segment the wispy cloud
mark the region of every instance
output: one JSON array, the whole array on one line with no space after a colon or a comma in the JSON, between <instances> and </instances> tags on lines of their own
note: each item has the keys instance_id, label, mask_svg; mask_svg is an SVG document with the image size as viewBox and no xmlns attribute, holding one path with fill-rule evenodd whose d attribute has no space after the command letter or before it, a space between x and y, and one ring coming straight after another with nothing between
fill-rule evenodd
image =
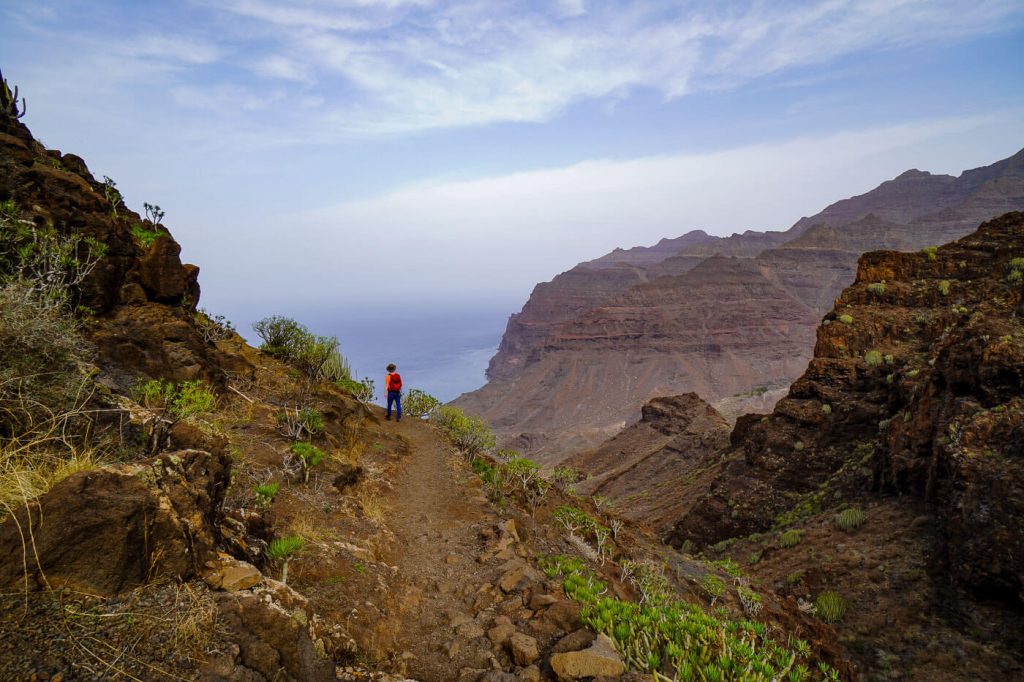
<instances>
[{"instance_id":1,"label":"wispy cloud","mask_svg":"<svg viewBox=\"0 0 1024 682\"><path fill-rule=\"evenodd\" d=\"M545 122L582 99L617 96L636 88L649 88L670 99L703 89L730 87L796 66L822 63L857 52L964 39L1021 21L1024 11L1015 0L820 0L814 3L750 2L699 9L689 3L666 9L664 3L629 4L565 0L551 4L548 11L524 11L522 3L462 1L442 3L365 0L339 3L232 0L220 6L223 10L274 26L289 51L290 72L318 75L320 85L339 83L331 74L342 77L345 90L333 117L318 122L320 133L381 134L512 121Z\"/></svg>"}]
</instances>

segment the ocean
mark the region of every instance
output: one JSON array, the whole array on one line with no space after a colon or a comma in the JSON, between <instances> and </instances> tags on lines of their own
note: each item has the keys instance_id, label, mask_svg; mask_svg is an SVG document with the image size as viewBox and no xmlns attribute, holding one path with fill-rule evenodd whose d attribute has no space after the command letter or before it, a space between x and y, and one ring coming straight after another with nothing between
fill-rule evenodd
<instances>
[{"instance_id":1,"label":"ocean","mask_svg":"<svg viewBox=\"0 0 1024 682\"><path fill-rule=\"evenodd\" d=\"M389 311L339 311L329 319L311 320L306 324L317 333L336 336L340 340L342 353L349 361L356 377L368 376L375 381L378 404L383 400L383 384L387 363L395 363L403 379L404 390L421 389L445 402L484 385L486 365L497 350L510 311L485 309L471 310L433 310L428 313L421 310L395 309Z\"/></svg>"}]
</instances>

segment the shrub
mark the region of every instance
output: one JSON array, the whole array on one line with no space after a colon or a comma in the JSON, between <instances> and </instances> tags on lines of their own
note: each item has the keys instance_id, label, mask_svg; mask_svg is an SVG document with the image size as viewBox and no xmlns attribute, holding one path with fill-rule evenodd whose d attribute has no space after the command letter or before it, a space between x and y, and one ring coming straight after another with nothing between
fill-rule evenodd
<instances>
[{"instance_id":1,"label":"shrub","mask_svg":"<svg viewBox=\"0 0 1024 682\"><path fill-rule=\"evenodd\" d=\"M552 470L549 477L553 485L558 489L564 492L574 484L584 479L584 475L579 471L570 467L560 466Z\"/></svg>"},{"instance_id":2,"label":"shrub","mask_svg":"<svg viewBox=\"0 0 1024 682\"><path fill-rule=\"evenodd\" d=\"M870 350L865 352L864 358L866 363L870 366L877 366L881 365L883 361L883 357L880 351L874 350Z\"/></svg>"},{"instance_id":3,"label":"shrub","mask_svg":"<svg viewBox=\"0 0 1024 682\"><path fill-rule=\"evenodd\" d=\"M883 282L872 283L867 286L867 291L877 296L883 295L886 289L884 280Z\"/></svg>"},{"instance_id":4,"label":"shrub","mask_svg":"<svg viewBox=\"0 0 1024 682\"><path fill-rule=\"evenodd\" d=\"M375 384L373 380L368 378L364 378L360 380L349 378L343 378L334 382L337 386L350 393L358 400L364 403L368 403L373 400L375 392Z\"/></svg>"},{"instance_id":5,"label":"shrub","mask_svg":"<svg viewBox=\"0 0 1024 682\"><path fill-rule=\"evenodd\" d=\"M713 606L716 599L724 593L725 589L725 582L718 576L711 573L706 573L701 580L701 585L704 590L711 598Z\"/></svg>"},{"instance_id":6,"label":"shrub","mask_svg":"<svg viewBox=\"0 0 1024 682\"><path fill-rule=\"evenodd\" d=\"M949 280L941 280L938 284L938 289L939 293L943 296L949 296L951 284Z\"/></svg>"},{"instance_id":7,"label":"shrub","mask_svg":"<svg viewBox=\"0 0 1024 682\"><path fill-rule=\"evenodd\" d=\"M711 562L711 565L715 566L721 569L731 576L735 578L741 577L741 573L739 565L729 557L727 557L722 559Z\"/></svg>"},{"instance_id":8,"label":"shrub","mask_svg":"<svg viewBox=\"0 0 1024 682\"><path fill-rule=\"evenodd\" d=\"M22 434L47 424L57 415L75 412L89 393L92 369L89 363L90 353L74 319L56 308L48 307L38 300L27 283L19 281L0 286L0 440Z\"/></svg>"},{"instance_id":9,"label":"shrub","mask_svg":"<svg viewBox=\"0 0 1024 682\"><path fill-rule=\"evenodd\" d=\"M761 609L761 596L753 590L745 586L740 586L737 590L737 595L743 607L745 614L752 618L757 616Z\"/></svg>"},{"instance_id":10,"label":"shrub","mask_svg":"<svg viewBox=\"0 0 1024 682\"><path fill-rule=\"evenodd\" d=\"M1010 260L1007 267L1007 280L1011 283L1018 284L1024 281L1024 258L1018 257Z\"/></svg>"},{"instance_id":11,"label":"shrub","mask_svg":"<svg viewBox=\"0 0 1024 682\"><path fill-rule=\"evenodd\" d=\"M212 411L215 407L216 397L201 380L188 381L180 384L160 379L152 379L137 386L134 390L136 399L147 408L161 410L175 422L184 420L194 415Z\"/></svg>"},{"instance_id":12,"label":"shrub","mask_svg":"<svg viewBox=\"0 0 1024 682\"><path fill-rule=\"evenodd\" d=\"M431 419L445 430L453 444L471 458L475 457L495 447L496 440L489 427L483 419L467 415L461 410L455 407L445 405L434 409Z\"/></svg>"},{"instance_id":13,"label":"shrub","mask_svg":"<svg viewBox=\"0 0 1024 682\"><path fill-rule=\"evenodd\" d=\"M845 601L837 592L831 591L826 591L818 596L815 602L815 612L818 617L826 623L836 623L842 618L847 609Z\"/></svg>"},{"instance_id":14,"label":"shrub","mask_svg":"<svg viewBox=\"0 0 1024 682\"><path fill-rule=\"evenodd\" d=\"M844 324L849 325L853 324L854 319L851 315L847 314L843 314L839 316L839 321Z\"/></svg>"},{"instance_id":15,"label":"shrub","mask_svg":"<svg viewBox=\"0 0 1024 682\"><path fill-rule=\"evenodd\" d=\"M262 507L268 506L279 491L280 487L279 483L275 482L254 486L253 490L257 498L257 504Z\"/></svg>"},{"instance_id":16,"label":"shrub","mask_svg":"<svg viewBox=\"0 0 1024 682\"><path fill-rule=\"evenodd\" d=\"M938 247L934 246L928 246L930 247L923 247L922 251L927 257L929 261L937 261L937 253Z\"/></svg>"},{"instance_id":17,"label":"shrub","mask_svg":"<svg viewBox=\"0 0 1024 682\"><path fill-rule=\"evenodd\" d=\"M826 403L821 405L821 410L823 414L828 415L832 414L832 407L830 404Z\"/></svg>"},{"instance_id":18,"label":"shrub","mask_svg":"<svg viewBox=\"0 0 1024 682\"><path fill-rule=\"evenodd\" d=\"M283 562L281 582L286 584L287 580L289 563L297 552L301 550L304 546L305 542L303 538L299 536L287 536L275 539L268 545L268 555L273 560Z\"/></svg>"},{"instance_id":19,"label":"shrub","mask_svg":"<svg viewBox=\"0 0 1024 682\"><path fill-rule=\"evenodd\" d=\"M74 309L81 285L94 269L107 251L106 245L91 237L85 237L77 233L66 235L58 233L52 226L37 226L32 222L19 219L17 206L9 199L0 206L0 285L19 283L43 309L53 308L69 311Z\"/></svg>"},{"instance_id":20,"label":"shrub","mask_svg":"<svg viewBox=\"0 0 1024 682\"><path fill-rule=\"evenodd\" d=\"M438 399L419 389L410 389L407 393L403 400L403 407L406 413L410 416L418 418L429 418L435 409L436 409L442 404Z\"/></svg>"},{"instance_id":21,"label":"shrub","mask_svg":"<svg viewBox=\"0 0 1024 682\"><path fill-rule=\"evenodd\" d=\"M222 315L211 316L205 309L199 309L193 315L193 320L204 341L209 342L216 342L228 339L237 332L231 322Z\"/></svg>"},{"instance_id":22,"label":"shrub","mask_svg":"<svg viewBox=\"0 0 1024 682\"><path fill-rule=\"evenodd\" d=\"M312 468L321 464L325 457L325 453L319 448L307 442L295 442L288 447L298 459L302 468L304 482L308 483L309 478Z\"/></svg>"},{"instance_id":23,"label":"shrub","mask_svg":"<svg viewBox=\"0 0 1024 682\"><path fill-rule=\"evenodd\" d=\"M783 548L790 548L799 544L802 539L802 531L794 529L790 529L780 534L779 539L779 546Z\"/></svg>"},{"instance_id":24,"label":"shrub","mask_svg":"<svg viewBox=\"0 0 1024 682\"><path fill-rule=\"evenodd\" d=\"M297 409L286 408L277 415L277 424L282 433L291 439L296 441L315 437L324 431L324 423L322 415L319 410L311 406L305 406Z\"/></svg>"},{"instance_id":25,"label":"shrub","mask_svg":"<svg viewBox=\"0 0 1024 682\"><path fill-rule=\"evenodd\" d=\"M835 523L838 528L848 532L860 527L865 522L865 516L863 512L856 508L847 508L835 516Z\"/></svg>"},{"instance_id":26,"label":"shrub","mask_svg":"<svg viewBox=\"0 0 1024 682\"><path fill-rule=\"evenodd\" d=\"M272 355L286 361L292 360L297 353L303 339L309 335L308 328L292 319L276 315L261 319L253 324L253 329L263 341L260 348Z\"/></svg>"},{"instance_id":27,"label":"shrub","mask_svg":"<svg viewBox=\"0 0 1024 682\"><path fill-rule=\"evenodd\" d=\"M134 237L141 245L147 249L153 245L158 237L163 233L157 230L148 229L142 223L137 223L132 226L132 233Z\"/></svg>"}]
</instances>

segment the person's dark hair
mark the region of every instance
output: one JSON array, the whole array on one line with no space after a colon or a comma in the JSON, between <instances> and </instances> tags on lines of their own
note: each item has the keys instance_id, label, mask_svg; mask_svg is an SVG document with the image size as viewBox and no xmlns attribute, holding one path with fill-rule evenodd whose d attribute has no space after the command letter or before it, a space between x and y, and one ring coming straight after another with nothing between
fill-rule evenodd
<instances>
[{"instance_id":1,"label":"person's dark hair","mask_svg":"<svg viewBox=\"0 0 1024 682\"><path fill-rule=\"evenodd\" d=\"M393 363L387 365L386 370L389 372L394 372L396 369L396 365Z\"/></svg>"}]
</instances>

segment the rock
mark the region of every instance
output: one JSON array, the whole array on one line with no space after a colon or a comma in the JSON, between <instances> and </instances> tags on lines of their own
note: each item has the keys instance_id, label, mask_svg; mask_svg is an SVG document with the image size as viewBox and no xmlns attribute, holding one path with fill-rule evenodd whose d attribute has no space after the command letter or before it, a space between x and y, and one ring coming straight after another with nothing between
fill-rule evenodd
<instances>
[{"instance_id":1,"label":"rock","mask_svg":"<svg viewBox=\"0 0 1024 682\"><path fill-rule=\"evenodd\" d=\"M540 574L527 563L523 562L509 569L502 575L497 584L500 589L506 593L510 593L514 591L520 591L531 584L540 580Z\"/></svg>"},{"instance_id":2,"label":"rock","mask_svg":"<svg viewBox=\"0 0 1024 682\"><path fill-rule=\"evenodd\" d=\"M531 664L538 659L539 654L537 641L533 637L520 633L514 633L508 640L507 645L514 661L519 665L523 666Z\"/></svg>"},{"instance_id":3,"label":"rock","mask_svg":"<svg viewBox=\"0 0 1024 682\"><path fill-rule=\"evenodd\" d=\"M160 234L139 261L140 284L146 291L149 300L165 303L179 303L190 285L180 259L180 247L168 234Z\"/></svg>"},{"instance_id":4,"label":"rock","mask_svg":"<svg viewBox=\"0 0 1024 682\"><path fill-rule=\"evenodd\" d=\"M300 610L295 605L307 603L305 599L283 584L268 579L268 589L258 593L237 592L233 593L219 593L217 600L220 621L227 629L232 639L239 647L238 665L266 679L305 681L335 680L333 663L319 657L308 627L295 614Z\"/></svg>"},{"instance_id":5,"label":"rock","mask_svg":"<svg viewBox=\"0 0 1024 682\"><path fill-rule=\"evenodd\" d=\"M570 632L574 630L578 627L581 608L579 604L573 601L561 600L551 604L543 614L543 618L551 622L565 632Z\"/></svg>"},{"instance_id":6,"label":"rock","mask_svg":"<svg viewBox=\"0 0 1024 682\"><path fill-rule=\"evenodd\" d=\"M456 627L456 632L461 636L468 639L472 639L484 636L484 631L481 625L475 621L470 620L470 621L465 622Z\"/></svg>"},{"instance_id":7,"label":"rock","mask_svg":"<svg viewBox=\"0 0 1024 682\"><path fill-rule=\"evenodd\" d=\"M519 682L541 682L541 670L535 665L530 665L519 671L516 676Z\"/></svg>"},{"instance_id":8,"label":"rock","mask_svg":"<svg viewBox=\"0 0 1024 682\"><path fill-rule=\"evenodd\" d=\"M582 628L565 636L558 641L552 649L552 653L563 653L585 649L592 645L595 639L595 635L590 629Z\"/></svg>"},{"instance_id":9,"label":"rock","mask_svg":"<svg viewBox=\"0 0 1024 682\"><path fill-rule=\"evenodd\" d=\"M236 591L250 588L262 583L264 576L254 565L228 557L215 561L206 562L208 569L203 572L203 578L212 589L221 589L227 591Z\"/></svg>"},{"instance_id":10,"label":"rock","mask_svg":"<svg viewBox=\"0 0 1024 682\"><path fill-rule=\"evenodd\" d=\"M27 562L29 590L59 585L84 592L109 595L140 585L152 578L164 576L184 580L198 573L209 559L215 559L222 502L229 481L230 457L199 451L180 451L165 454L134 464L76 473L56 485L27 509L23 508L0 524L0 553L15 560L0 563L0 586L9 589L25 589L22 558ZM29 528L29 512L34 535L34 551L25 555L21 528Z\"/></svg>"},{"instance_id":11,"label":"rock","mask_svg":"<svg viewBox=\"0 0 1024 682\"><path fill-rule=\"evenodd\" d=\"M496 645L504 645L512 635L516 633L516 627L509 623L507 624L498 624L493 627L487 632L487 636L490 641Z\"/></svg>"},{"instance_id":12,"label":"rock","mask_svg":"<svg viewBox=\"0 0 1024 682\"><path fill-rule=\"evenodd\" d=\"M546 607L550 606L559 600L553 595L541 593L538 593L531 596L529 603L530 608L536 611L538 611Z\"/></svg>"},{"instance_id":13,"label":"rock","mask_svg":"<svg viewBox=\"0 0 1024 682\"><path fill-rule=\"evenodd\" d=\"M478 678L478 682L517 682L517 678L515 674L499 671L491 671L482 675Z\"/></svg>"},{"instance_id":14,"label":"rock","mask_svg":"<svg viewBox=\"0 0 1024 682\"><path fill-rule=\"evenodd\" d=\"M559 680L574 680L591 677L606 676L614 677L621 675L625 672L625 666L609 639L604 635L599 635L590 648L580 651L565 652L552 655L550 663Z\"/></svg>"}]
</instances>

